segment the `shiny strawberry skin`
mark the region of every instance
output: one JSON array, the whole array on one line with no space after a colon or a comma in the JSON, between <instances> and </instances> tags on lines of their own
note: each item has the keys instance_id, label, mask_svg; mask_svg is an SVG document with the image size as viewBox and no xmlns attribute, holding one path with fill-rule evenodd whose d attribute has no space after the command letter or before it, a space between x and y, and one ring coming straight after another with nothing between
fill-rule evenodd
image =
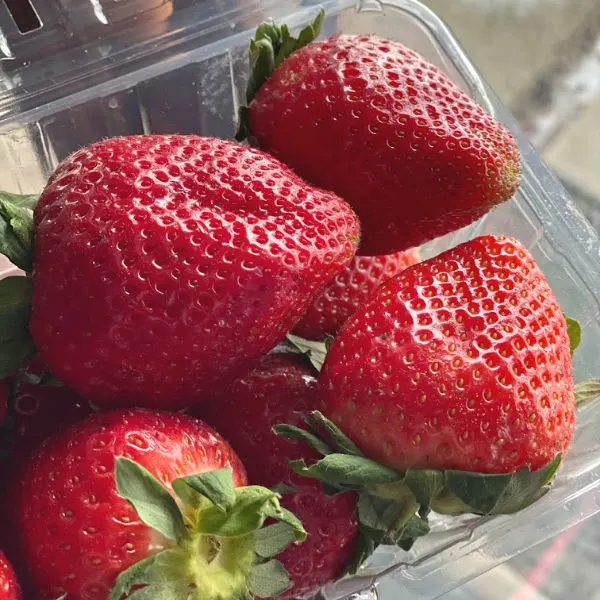
<instances>
[{"instance_id":1,"label":"shiny strawberry skin","mask_svg":"<svg viewBox=\"0 0 600 600\"><path fill-rule=\"evenodd\" d=\"M455 469L491 473L511 472L524 467L539 468L567 450L574 431L575 409L570 349L565 320L550 287L528 251L518 241L503 237L480 237L408 269L379 288L375 296L351 317L331 346L321 374L319 390L320 408L361 447L367 456L395 468Z\"/></svg>"},{"instance_id":2,"label":"shiny strawberry skin","mask_svg":"<svg viewBox=\"0 0 600 600\"><path fill-rule=\"evenodd\" d=\"M22 596L16 575L10 563L2 551L0 551L0 600L22 600Z\"/></svg>"},{"instance_id":3,"label":"shiny strawberry skin","mask_svg":"<svg viewBox=\"0 0 600 600\"><path fill-rule=\"evenodd\" d=\"M117 494L114 479L115 456L125 456L141 464L168 487L174 478L229 466L233 469L235 485L246 485L246 474L241 462L227 443L207 425L186 415L139 409L130 409L99 413L45 442L23 468L13 490L14 515L18 528L19 551L29 570L29 579L37 586L37 600L52 600L66 592L70 600L105 600L117 574L139 560L162 549L167 541L140 521L131 505Z\"/></svg>"},{"instance_id":4,"label":"shiny strawberry skin","mask_svg":"<svg viewBox=\"0 0 600 600\"><path fill-rule=\"evenodd\" d=\"M279 598L287 598L307 595L337 578L350 562L356 550L358 527L356 517L356 497L350 493L333 497L324 495L319 482L296 475L288 468L288 459L304 459L311 462L319 456L304 444L276 436L271 429L275 424L284 423L302 426L302 415L315 409L316 397L316 384L315 371L304 359L292 354L273 354L264 357L253 371L235 382L210 404L199 406L200 414L228 440L245 463L250 483L272 487L281 483L294 488L297 492L283 495L282 504L300 518L308 534L307 540L301 546L291 546L277 557L288 571L294 586Z\"/></svg>"},{"instance_id":5,"label":"shiny strawberry skin","mask_svg":"<svg viewBox=\"0 0 600 600\"><path fill-rule=\"evenodd\" d=\"M75 153L59 166L42 195L35 212L34 286L31 331L36 345L52 373L83 396L102 406L140 405L159 408L180 408L198 399L216 382L244 368L282 339L305 310L316 290L340 271L353 257L359 233L357 218L347 204L333 194L312 188L279 162L259 151L224 140L177 135L169 136L137 136L105 140Z\"/></svg>"},{"instance_id":6,"label":"shiny strawberry skin","mask_svg":"<svg viewBox=\"0 0 600 600\"><path fill-rule=\"evenodd\" d=\"M350 264L330 282L325 287L313 300L311 305L294 329L294 333L307 339L322 340L328 335L335 335L348 318L370 297L381 284L398 274L408 267L420 261L418 249L414 248L389 255L375 256L356 256Z\"/></svg>"},{"instance_id":7,"label":"shiny strawberry skin","mask_svg":"<svg viewBox=\"0 0 600 600\"><path fill-rule=\"evenodd\" d=\"M439 69L402 44L372 36L340 35L324 41L314 42L295 52L284 61L261 88L249 106L249 130L262 148L289 165L306 180L340 195L352 205L361 219L362 233L359 255L387 254L417 246L428 240L469 224L512 196L519 182L520 159L517 146L511 134L461 90Z\"/></svg>"}]
</instances>

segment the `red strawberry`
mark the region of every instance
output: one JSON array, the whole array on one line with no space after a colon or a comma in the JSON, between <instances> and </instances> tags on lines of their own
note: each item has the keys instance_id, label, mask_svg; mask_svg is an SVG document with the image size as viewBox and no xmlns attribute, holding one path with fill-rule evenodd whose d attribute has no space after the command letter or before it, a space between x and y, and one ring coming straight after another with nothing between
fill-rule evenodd
<instances>
[{"instance_id":1,"label":"red strawberry","mask_svg":"<svg viewBox=\"0 0 600 600\"><path fill-rule=\"evenodd\" d=\"M283 436L304 440L317 450L327 439L335 439L337 448L320 450L323 458L308 466L304 460L289 463L297 474L320 480L335 491L358 490L360 494L361 553L368 554L377 543L396 543L405 549L429 530L428 515L431 510L445 514L512 514L530 505L545 494L573 435L575 412L574 390L570 352L577 344L577 323L570 321L570 332L547 281L527 250L517 241L506 237L483 236L409 268L386 283L347 321L330 347L318 381L319 410L306 419L308 430L277 426L276 431ZM319 350L318 343L299 345L309 352ZM598 393L594 382L585 393ZM318 428L326 423L326 437Z\"/></svg>"},{"instance_id":2,"label":"red strawberry","mask_svg":"<svg viewBox=\"0 0 600 600\"><path fill-rule=\"evenodd\" d=\"M0 600L21 600L22 596L16 576L11 565L2 551L0 551Z\"/></svg>"},{"instance_id":3,"label":"red strawberry","mask_svg":"<svg viewBox=\"0 0 600 600\"><path fill-rule=\"evenodd\" d=\"M313 300L312 304L299 322L295 326L294 333L308 339L315 340L323 339L328 335L335 335L348 318L370 297L381 284L420 260L418 250L414 248L409 250L387 255L370 257L366 256L356 256L347 268L337 275Z\"/></svg>"},{"instance_id":4,"label":"red strawberry","mask_svg":"<svg viewBox=\"0 0 600 600\"><path fill-rule=\"evenodd\" d=\"M359 234L357 219L348 206L333 194L310 187L286 167L264 153L228 141L192 136L152 136L107 139L75 153L63 162L53 174L36 207L31 333L39 352L53 374L83 396L102 405L139 405L178 408L198 399L217 382L244 368L283 338L304 311L316 291L343 268L353 256Z\"/></svg>"},{"instance_id":5,"label":"red strawberry","mask_svg":"<svg viewBox=\"0 0 600 600\"><path fill-rule=\"evenodd\" d=\"M252 75L248 90L249 105L244 114L248 132L260 147L286 163L309 182L339 194L351 204L361 219L362 237L359 253L365 255L386 254L411 247L471 223L513 195L519 183L520 160L517 145L508 131L450 80L446 74L400 43L369 35L342 35L305 45L317 35L322 15L294 41L287 30L271 25L260 27L251 48ZM276 69L269 73L267 56L274 51Z\"/></svg>"},{"instance_id":6,"label":"red strawberry","mask_svg":"<svg viewBox=\"0 0 600 600\"><path fill-rule=\"evenodd\" d=\"M208 600L247 596L254 567L272 568L257 556L259 531L267 517L275 517L292 525L298 538L302 537L301 524L280 508L275 494L264 488L233 488L246 484L246 473L239 459L227 443L207 425L186 415L133 409L97 414L47 441L31 457L22 471L11 496L21 556L26 563L38 600L51 600L65 593L70 600L106 600L112 585L111 600L129 592L132 586L150 584L151 598L170 591L173 597L196 597ZM146 562L132 568L115 582L117 575L142 560ZM174 492L179 496L179 508L173 497Z\"/></svg>"},{"instance_id":7,"label":"red strawberry","mask_svg":"<svg viewBox=\"0 0 600 600\"><path fill-rule=\"evenodd\" d=\"M294 585L282 598L312 595L322 586L336 579L351 562L357 549L356 497L352 492L333 497L326 496L317 482L296 475L288 468L287 459L302 457L310 461L319 455L303 444L277 437L270 428L279 423L302 424L302 414L315 410L316 396L316 373L304 359L294 354L275 354L265 356L253 371L233 383L210 405L200 407L203 416L223 434L245 462L250 482L270 487L282 484L295 490L284 495L282 504L301 519L308 534L307 541L300 546L291 546L278 557L290 574Z\"/></svg>"},{"instance_id":8,"label":"red strawberry","mask_svg":"<svg viewBox=\"0 0 600 600\"><path fill-rule=\"evenodd\" d=\"M539 469L568 448L574 429L575 409L569 340L565 321L552 290L528 251L516 239L488 236L475 239L409 269L380 287L372 299L353 315L331 346L320 377L320 405L325 415L334 421L369 457L395 469L417 468L452 469L490 473L509 473L522 468Z\"/></svg>"}]
</instances>

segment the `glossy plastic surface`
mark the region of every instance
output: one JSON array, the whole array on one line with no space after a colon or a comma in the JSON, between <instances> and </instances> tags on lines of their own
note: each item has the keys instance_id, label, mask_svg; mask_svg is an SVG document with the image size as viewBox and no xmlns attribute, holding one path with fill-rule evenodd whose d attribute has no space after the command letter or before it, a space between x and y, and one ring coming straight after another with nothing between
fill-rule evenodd
<instances>
[{"instance_id":1,"label":"glossy plastic surface","mask_svg":"<svg viewBox=\"0 0 600 600\"><path fill-rule=\"evenodd\" d=\"M42 20L42 28L21 36L0 1L0 65L5 75L0 81L0 187L16 192L39 193L47 176L62 158L87 143L112 135L157 132L187 132L225 137L233 136L236 108L243 95L246 71L246 45L256 25L267 17L285 19L294 29L310 22L318 6L328 9L324 35L336 32L374 33L404 42L446 71L458 84L515 131L520 143L524 166L523 183L516 197L471 227L433 242L422 250L427 256L483 232L504 233L517 237L529 247L554 289L565 312L579 319L584 329L583 343L574 358L577 381L600 373L597 349L600 345L600 241L570 202L567 194L516 128L512 120L475 71L448 30L429 10L413 0L332 0L317 2L294 0L219 0L207 2L151 0L64 0L60 3L32 0ZM534 506L511 518L438 520L434 534L416 544L410 554L381 548L362 575L323 590L328 599L340 598L379 585L380 598L430 600L566 528L600 511L600 405L581 410L574 444L551 493Z\"/></svg>"}]
</instances>

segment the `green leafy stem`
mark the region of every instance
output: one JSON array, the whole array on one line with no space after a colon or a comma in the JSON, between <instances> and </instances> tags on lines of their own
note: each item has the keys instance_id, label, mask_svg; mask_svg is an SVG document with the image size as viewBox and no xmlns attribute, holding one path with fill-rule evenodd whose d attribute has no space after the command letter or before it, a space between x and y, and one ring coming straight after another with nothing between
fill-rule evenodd
<instances>
[{"instance_id":1,"label":"green leafy stem","mask_svg":"<svg viewBox=\"0 0 600 600\"><path fill-rule=\"evenodd\" d=\"M35 355L35 347L29 332L29 320L31 308L32 286L30 277L12 276L0 280L0 378L4 378L12 374ZM13 264L29 274L33 267L33 211L38 199L35 195L21 195L0 191L0 253L6 256Z\"/></svg>"},{"instance_id":2,"label":"green leafy stem","mask_svg":"<svg viewBox=\"0 0 600 600\"><path fill-rule=\"evenodd\" d=\"M32 258L33 238L33 211L39 198L34 195L21 195L0 191L0 253L5 255L12 263L27 273L31 272L33 264Z\"/></svg>"},{"instance_id":3,"label":"green leafy stem","mask_svg":"<svg viewBox=\"0 0 600 600\"><path fill-rule=\"evenodd\" d=\"M34 374L22 369L36 354L36 349L29 331L29 324L32 302L32 283L34 231L33 222L33 212L39 199L38 195L19 195L0 190L0 253L7 257L13 264L25 272L25 276L11 276L0 280L0 379L17 374L19 379L32 383L53 386L62 386L63 384L47 372L40 374Z\"/></svg>"},{"instance_id":4,"label":"green leafy stem","mask_svg":"<svg viewBox=\"0 0 600 600\"><path fill-rule=\"evenodd\" d=\"M325 17L325 11L321 9L312 23L301 30L297 38L292 35L287 25L278 25L272 22L264 22L258 27L254 37L250 42L249 53L250 67L246 95L247 104L250 104L260 89L282 62L294 52L310 43L318 37ZM249 136L248 116L248 106L243 106L240 110L238 130L235 138L240 142Z\"/></svg>"},{"instance_id":5,"label":"green leafy stem","mask_svg":"<svg viewBox=\"0 0 600 600\"><path fill-rule=\"evenodd\" d=\"M274 557L290 544L304 541L306 534L301 522L289 511L280 505L280 496L275 492L259 486L235 487L231 468L224 468L177 479L172 482L173 495L144 467L126 457L118 457L115 466L115 478L118 493L130 503L144 523L162 535L170 547L137 563L118 576L108 600L118 600L124 596L137 600L163 598L171 600L220 600L224 598L248 600L279 595L291 587L290 579L283 566ZM273 522L265 527L265 521Z\"/></svg>"},{"instance_id":6,"label":"green leafy stem","mask_svg":"<svg viewBox=\"0 0 600 600\"><path fill-rule=\"evenodd\" d=\"M561 461L560 453L548 464L535 471L525 468L509 474L491 474L451 470L411 469L397 471L365 457L358 447L332 422L316 410L305 419L306 428L281 423L273 428L275 433L290 439L303 440L323 457L309 466L302 460L290 461L290 467L299 475L319 480L325 492L332 495L353 491L359 494L358 515L361 528L360 547L353 563L348 566L348 572L354 573L379 544L397 545L408 551L416 539L429 533L428 515L432 511L449 515L469 513L481 515L512 514L525 508L538 500L546 493Z\"/></svg>"}]
</instances>

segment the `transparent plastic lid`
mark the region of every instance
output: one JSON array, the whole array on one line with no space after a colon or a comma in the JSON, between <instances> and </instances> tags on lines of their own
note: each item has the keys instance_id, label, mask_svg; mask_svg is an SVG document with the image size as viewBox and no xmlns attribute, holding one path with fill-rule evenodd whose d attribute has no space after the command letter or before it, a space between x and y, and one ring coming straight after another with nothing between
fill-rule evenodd
<instances>
[{"instance_id":1,"label":"transparent plastic lid","mask_svg":"<svg viewBox=\"0 0 600 600\"><path fill-rule=\"evenodd\" d=\"M373 33L406 43L448 73L452 79L511 129L519 140L523 161L523 182L515 198L468 228L432 242L422 249L425 257L482 233L504 233L518 238L529 248L550 282L565 312L580 320L585 335L573 361L577 381L600 373L596 352L600 344L600 243L596 234L576 210L565 191L518 130L510 116L485 85L447 28L432 12L414 0L331 0L323 2L238 0L199 2L192 0L32 0L40 25L24 34L0 1L0 65L5 75L0 81L0 188L23 193L38 193L58 162L79 147L108 136L145 133L188 133L233 138L236 110L245 90L248 40L258 24L269 17L284 19L294 30L312 21L318 6L328 11L322 36L334 33ZM418 542L411 552L382 547L359 576L328 587L323 594L332 599L369 589L378 582L382 597L424 600L436 597L600 510L600 407L592 405L580 411L574 443L551 492L532 507L512 517L444 519L434 521L434 533Z\"/></svg>"}]
</instances>

